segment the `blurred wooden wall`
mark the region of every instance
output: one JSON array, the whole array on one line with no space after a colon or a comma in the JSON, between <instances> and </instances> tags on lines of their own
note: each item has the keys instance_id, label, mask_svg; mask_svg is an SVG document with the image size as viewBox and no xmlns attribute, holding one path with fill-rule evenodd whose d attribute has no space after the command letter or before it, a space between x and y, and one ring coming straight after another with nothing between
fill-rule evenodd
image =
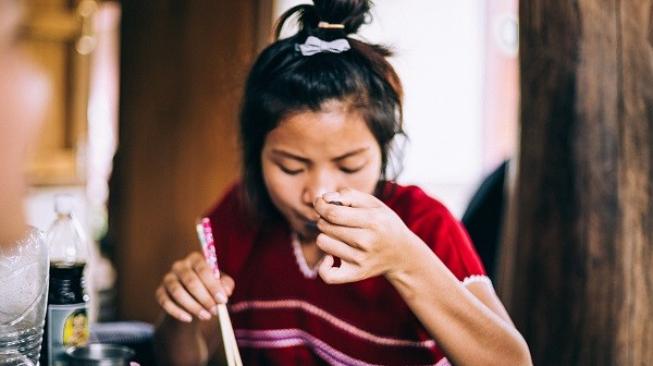
<instances>
[{"instance_id":1,"label":"blurred wooden wall","mask_svg":"<svg viewBox=\"0 0 653 366\"><path fill-rule=\"evenodd\" d=\"M653 0L595 0L524 0L520 2L521 137L516 190L510 207L509 222L503 255L500 294L530 347L535 365L653 365Z\"/></svg>"},{"instance_id":2,"label":"blurred wooden wall","mask_svg":"<svg viewBox=\"0 0 653 366\"><path fill-rule=\"evenodd\" d=\"M154 298L155 288L173 261L199 248L194 231L194 220L214 203L238 175L237 137L237 117L242 87L249 67L268 32L270 14L263 14L269 10L256 0L223 1L207 0L124 1L121 39L120 140L114 175L111 184L109 239L113 246L119 276L118 291L119 313L121 318L154 321L160 312Z\"/></svg>"},{"instance_id":3,"label":"blurred wooden wall","mask_svg":"<svg viewBox=\"0 0 653 366\"><path fill-rule=\"evenodd\" d=\"M87 183L87 162L84 152L87 147L88 103L91 71L94 47L88 47L81 39L97 41L96 35L91 32L99 5L97 1L89 0L72 1L68 0L32 0L23 2L26 10L26 17L22 26L21 45L28 58L38 69L49 84L50 91L44 103L44 119L37 138L29 148L29 156L26 172L30 186L55 188L65 186L75 186L83 188Z\"/></svg>"}]
</instances>

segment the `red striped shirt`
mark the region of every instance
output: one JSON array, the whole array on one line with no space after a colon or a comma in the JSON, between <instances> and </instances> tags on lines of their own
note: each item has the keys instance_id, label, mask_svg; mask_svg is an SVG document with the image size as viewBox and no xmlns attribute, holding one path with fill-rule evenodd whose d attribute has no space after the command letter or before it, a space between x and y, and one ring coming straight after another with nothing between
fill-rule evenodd
<instances>
[{"instance_id":1,"label":"red striped shirt","mask_svg":"<svg viewBox=\"0 0 653 366\"><path fill-rule=\"evenodd\" d=\"M223 271L234 277L236 288L230 300L229 309L244 365L448 365L443 354L391 284L381 276L354 283L339 285L328 285L319 278L309 276L301 270L298 257L293 249L290 229L285 223L263 227L247 221L237 186L229 192L209 215L213 224L219 263ZM411 230L427 244L459 280L484 275L484 269L464 229L442 204L426 195L420 188L387 183L384 203L396 212Z\"/></svg>"}]
</instances>

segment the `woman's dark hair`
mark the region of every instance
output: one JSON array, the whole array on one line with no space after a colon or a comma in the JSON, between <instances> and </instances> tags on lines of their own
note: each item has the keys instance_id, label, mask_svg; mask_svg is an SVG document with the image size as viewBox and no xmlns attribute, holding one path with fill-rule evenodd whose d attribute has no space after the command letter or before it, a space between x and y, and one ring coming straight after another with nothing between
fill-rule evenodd
<instances>
[{"instance_id":1,"label":"woman's dark hair","mask_svg":"<svg viewBox=\"0 0 653 366\"><path fill-rule=\"evenodd\" d=\"M356 111L361 114L381 148L382 162L380 184L387 179L388 162L393 140L397 134L403 135L402 120L402 88L399 78L387 59L392 53L385 47L368 43L348 36L357 31L368 19L371 2L367 0L314 0L314 5L298 5L285 12L276 23L276 40L261 53L251 69L246 83L240 118L240 137L242 152L243 176L243 191L246 204L258 218L270 218L279 214L270 199L263 180L261 154L267 134L275 128L284 117L299 111L319 111L324 102L336 100L347 104L348 109ZM350 50L339 53L322 52L311 56L305 56L296 48L298 44L303 44L308 36L315 36L325 41L346 38L351 46ZM299 32L289 38L279 39L283 25L294 15L298 15ZM345 25L342 29L322 28L317 25L321 22ZM377 194L381 191L378 184Z\"/></svg>"}]
</instances>

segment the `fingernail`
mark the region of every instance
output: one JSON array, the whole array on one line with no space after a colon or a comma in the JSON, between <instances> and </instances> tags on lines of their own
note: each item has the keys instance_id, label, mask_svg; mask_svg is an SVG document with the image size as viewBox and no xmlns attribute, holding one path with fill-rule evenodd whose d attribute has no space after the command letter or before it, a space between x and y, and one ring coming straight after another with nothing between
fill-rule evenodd
<instances>
[{"instance_id":1,"label":"fingernail","mask_svg":"<svg viewBox=\"0 0 653 366\"><path fill-rule=\"evenodd\" d=\"M211 309L211 312L216 316L220 315L219 314L219 310L217 305L215 306Z\"/></svg>"},{"instance_id":2,"label":"fingernail","mask_svg":"<svg viewBox=\"0 0 653 366\"><path fill-rule=\"evenodd\" d=\"M218 292L215 296L216 300L220 303L227 303L227 296L222 292Z\"/></svg>"},{"instance_id":3,"label":"fingernail","mask_svg":"<svg viewBox=\"0 0 653 366\"><path fill-rule=\"evenodd\" d=\"M199 315L200 319L204 320L208 320L212 317L211 316L207 311L203 310L199 312Z\"/></svg>"},{"instance_id":4,"label":"fingernail","mask_svg":"<svg viewBox=\"0 0 653 366\"><path fill-rule=\"evenodd\" d=\"M340 194L337 192L328 192L323 195L323 199L327 202L331 204L342 205L342 202L340 202Z\"/></svg>"},{"instance_id":5,"label":"fingernail","mask_svg":"<svg viewBox=\"0 0 653 366\"><path fill-rule=\"evenodd\" d=\"M188 323L192 322L192 317L190 315L186 314L182 314L181 316L181 320L184 322Z\"/></svg>"}]
</instances>

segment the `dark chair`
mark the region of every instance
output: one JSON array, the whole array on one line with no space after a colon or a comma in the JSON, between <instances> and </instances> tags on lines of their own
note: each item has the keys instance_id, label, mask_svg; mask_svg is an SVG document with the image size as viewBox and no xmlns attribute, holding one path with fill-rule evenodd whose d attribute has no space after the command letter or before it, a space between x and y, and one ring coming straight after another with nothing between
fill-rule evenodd
<instances>
[{"instance_id":1,"label":"dark chair","mask_svg":"<svg viewBox=\"0 0 653 366\"><path fill-rule=\"evenodd\" d=\"M504 187L508 165L508 161L506 160L485 178L477 190L472 197L463 216L461 221L469 233L490 278L494 281L496 274L499 246L501 238L501 229L503 221L504 201L505 203Z\"/></svg>"}]
</instances>

